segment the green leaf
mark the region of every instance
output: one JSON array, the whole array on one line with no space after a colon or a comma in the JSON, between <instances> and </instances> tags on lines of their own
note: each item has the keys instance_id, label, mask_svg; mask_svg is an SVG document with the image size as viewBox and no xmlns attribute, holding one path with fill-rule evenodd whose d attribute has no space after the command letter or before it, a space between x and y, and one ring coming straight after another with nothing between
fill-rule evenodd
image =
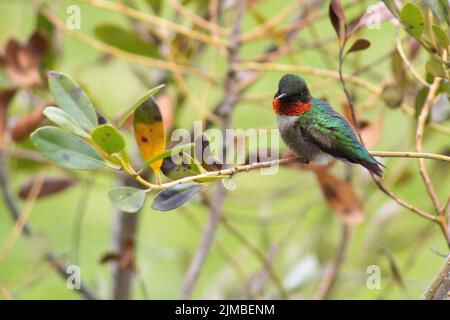
<instances>
[{"instance_id":1,"label":"green leaf","mask_svg":"<svg viewBox=\"0 0 450 320\"><path fill-rule=\"evenodd\" d=\"M180 157L180 163L174 163L172 157L168 157L164 158L161 168L162 171L165 176L173 180L176 180L190 176L198 175L198 174L202 173L197 164L193 162L191 157L187 157L187 156L184 152Z\"/></svg>"},{"instance_id":2,"label":"green leaf","mask_svg":"<svg viewBox=\"0 0 450 320\"><path fill-rule=\"evenodd\" d=\"M142 96L139 100L134 103L132 107L127 110L124 114L120 116L119 120L117 122L118 127L121 127L125 122L133 113L136 109L148 99L151 97L162 88L166 85L165 84L161 84L161 85L155 87L151 89Z\"/></svg>"},{"instance_id":3,"label":"green leaf","mask_svg":"<svg viewBox=\"0 0 450 320\"><path fill-rule=\"evenodd\" d=\"M134 213L140 210L143 206L145 201L146 193L144 190L131 187L119 187L111 189L108 193L108 196L115 208L123 212Z\"/></svg>"},{"instance_id":4,"label":"green leaf","mask_svg":"<svg viewBox=\"0 0 450 320\"><path fill-rule=\"evenodd\" d=\"M400 19L405 28L407 32L417 39L419 40L424 30L425 22L424 15L420 7L410 2L409 1L402 9L400 13Z\"/></svg>"},{"instance_id":5,"label":"green leaf","mask_svg":"<svg viewBox=\"0 0 450 320\"><path fill-rule=\"evenodd\" d=\"M164 2L160 0L146 0L147 4L152 8L153 12L157 15L159 15L161 11L162 5Z\"/></svg>"},{"instance_id":6,"label":"green leaf","mask_svg":"<svg viewBox=\"0 0 450 320\"><path fill-rule=\"evenodd\" d=\"M155 58L159 57L159 53L155 46L153 46L148 43L144 41L134 32L126 30L118 26L110 24L104 24L95 27L94 32L95 36L103 42L118 49L142 56L146 56Z\"/></svg>"},{"instance_id":7,"label":"green leaf","mask_svg":"<svg viewBox=\"0 0 450 320\"><path fill-rule=\"evenodd\" d=\"M426 68L427 72L434 76L443 78L447 78L447 75L442 63L440 60L433 56L431 56L429 61L426 64Z\"/></svg>"},{"instance_id":8,"label":"green leaf","mask_svg":"<svg viewBox=\"0 0 450 320\"><path fill-rule=\"evenodd\" d=\"M51 106L45 108L43 112L48 119L56 124L60 127L76 134L84 138L89 138L89 134L87 134L85 130L78 125L73 118L68 115L65 111L61 109L56 107Z\"/></svg>"},{"instance_id":9,"label":"green leaf","mask_svg":"<svg viewBox=\"0 0 450 320\"><path fill-rule=\"evenodd\" d=\"M100 154L92 146L82 139L75 135L59 128L46 126L38 129L31 136L32 142L41 153L48 159L66 168L73 169L97 169L105 166L104 160Z\"/></svg>"},{"instance_id":10,"label":"green leaf","mask_svg":"<svg viewBox=\"0 0 450 320\"><path fill-rule=\"evenodd\" d=\"M98 125L96 113L94 108L86 93L85 93L81 87L72 80L65 74L53 71L49 73L49 83L50 91L54 98L57 105L74 119L78 124L89 132Z\"/></svg>"},{"instance_id":11,"label":"green leaf","mask_svg":"<svg viewBox=\"0 0 450 320\"><path fill-rule=\"evenodd\" d=\"M117 153L123 151L125 147L125 140L122 134L113 126L109 124L104 124L97 127L92 131L91 136L92 140L104 151L109 154Z\"/></svg>"},{"instance_id":12,"label":"green leaf","mask_svg":"<svg viewBox=\"0 0 450 320\"><path fill-rule=\"evenodd\" d=\"M202 188L202 186L197 184L181 184L168 189L163 190L157 194L152 204L152 209L160 211L168 211L173 210L179 207L185 203L191 198L197 194Z\"/></svg>"},{"instance_id":13,"label":"green leaf","mask_svg":"<svg viewBox=\"0 0 450 320\"><path fill-rule=\"evenodd\" d=\"M433 25L432 27L433 33L440 44L443 48L447 48L449 45L449 39L448 35L443 29L436 25Z\"/></svg>"},{"instance_id":14,"label":"green leaf","mask_svg":"<svg viewBox=\"0 0 450 320\"><path fill-rule=\"evenodd\" d=\"M416 94L415 105L415 117L417 118L420 114L422 110L429 92L429 88L425 87L424 87ZM428 116L426 120L426 123L428 123L430 117Z\"/></svg>"},{"instance_id":15,"label":"green leaf","mask_svg":"<svg viewBox=\"0 0 450 320\"><path fill-rule=\"evenodd\" d=\"M371 44L370 41L364 38L360 38L362 39L357 39L347 52L347 54L353 52L361 51L366 49L370 47Z\"/></svg>"},{"instance_id":16,"label":"green leaf","mask_svg":"<svg viewBox=\"0 0 450 320\"><path fill-rule=\"evenodd\" d=\"M396 108L400 107L402 102L403 102L404 96L402 92L402 90L398 83L391 83L393 84L388 84L383 87L382 96L383 100L389 108Z\"/></svg>"}]
</instances>

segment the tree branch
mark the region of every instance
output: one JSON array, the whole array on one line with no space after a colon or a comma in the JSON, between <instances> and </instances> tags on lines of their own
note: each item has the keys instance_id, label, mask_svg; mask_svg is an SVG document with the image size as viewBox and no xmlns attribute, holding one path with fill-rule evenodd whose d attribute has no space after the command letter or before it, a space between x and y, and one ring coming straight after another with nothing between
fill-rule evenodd
<instances>
[{"instance_id":1,"label":"tree branch","mask_svg":"<svg viewBox=\"0 0 450 320\"><path fill-rule=\"evenodd\" d=\"M132 214L115 210L113 218L113 223L112 252L116 254L119 258L111 261L112 287L112 298L116 300L128 300L130 296L135 269L134 259L136 250L136 239L139 215L140 211ZM138 187L138 182L128 176L119 178L119 184L125 186Z\"/></svg>"},{"instance_id":2,"label":"tree branch","mask_svg":"<svg viewBox=\"0 0 450 320\"><path fill-rule=\"evenodd\" d=\"M252 244L233 226L223 216L221 221L223 226L231 233L243 243L247 249L251 251L262 263L265 270L267 270L271 277L275 285L279 291L280 295L283 299L288 300L289 296L285 289L281 280L273 268L270 261L261 253L261 251Z\"/></svg>"},{"instance_id":3,"label":"tree branch","mask_svg":"<svg viewBox=\"0 0 450 320\"><path fill-rule=\"evenodd\" d=\"M343 223L342 229L342 233L340 243L335 257L330 266L326 268L325 273L319 285L319 289L314 298L320 300L327 299L329 296L337 280L340 268L345 259L345 256L347 251L351 236L351 227Z\"/></svg>"},{"instance_id":4,"label":"tree branch","mask_svg":"<svg viewBox=\"0 0 450 320\"><path fill-rule=\"evenodd\" d=\"M246 165L240 165L226 169L219 170L191 176L161 184L153 184L141 178L134 170L130 170L124 166L123 169L128 171L129 174L137 179L138 182L150 189L160 190L161 189L166 189L181 184L192 182L206 178L216 177L221 178L224 176L231 176L237 173L244 172L248 172L257 169L266 168L279 165L283 165L293 163L298 161L298 159L294 157L290 158L287 158L262 162L254 163ZM377 157L390 158L388 157L401 158L420 158L438 160L448 162L450 162L450 156L428 153L406 152L370 151L370 154Z\"/></svg>"},{"instance_id":5,"label":"tree branch","mask_svg":"<svg viewBox=\"0 0 450 320\"><path fill-rule=\"evenodd\" d=\"M430 89L423 107L418 119L416 134L416 151L421 153L422 147L423 135L426 121L430 111L433 102L441 82L441 78L436 77ZM438 215L440 215L440 203L430 179L423 159L419 159L419 170L425 185L428 193Z\"/></svg>"},{"instance_id":6,"label":"tree branch","mask_svg":"<svg viewBox=\"0 0 450 320\"><path fill-rule=\"evenodd\" d=\"M421 300L443 300L448 299L448 295L450 291L450 253L445 260L443 265L423 294Z\"/></svg>"}]
</instances>

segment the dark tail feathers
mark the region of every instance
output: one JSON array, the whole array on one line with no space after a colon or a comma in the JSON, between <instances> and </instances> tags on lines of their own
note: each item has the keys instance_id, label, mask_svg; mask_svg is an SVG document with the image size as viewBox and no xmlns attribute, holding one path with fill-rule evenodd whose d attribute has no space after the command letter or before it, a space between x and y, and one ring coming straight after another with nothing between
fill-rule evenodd
<instances>
[{"instance_id":1,"label":"dark tail feathers","mask_svg":"<svg viewBox=\"0 0 450 320\"><path fill-rule=\"evenodd\" d=\"M368 170L375 175L380 178L384 177L383 176L382 170L381 166L382 167L386 168L383 164L375 160L376 161L375 163L364 160L360 160L359 163Z\"/></svg>"}]
</instances>

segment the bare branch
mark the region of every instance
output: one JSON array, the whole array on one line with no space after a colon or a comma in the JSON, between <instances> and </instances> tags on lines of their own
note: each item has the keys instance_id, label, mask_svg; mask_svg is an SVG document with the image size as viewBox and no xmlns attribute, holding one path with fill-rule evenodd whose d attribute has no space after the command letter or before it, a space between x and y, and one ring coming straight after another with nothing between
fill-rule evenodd
<instances>
[{"instance_id":1,"label":"bare branch","mask_svg":"<svg viewBox=\"0 0 450 320\"><path fill-rule=\"evenodd\" d=\"M38 11L43 15L58 29L67 34L72 36L98 50L105 53L131 61L131 62L146 66L174 72L176 71L196 75L206 80L213 82L217 81L216 77L193 67L171 63L163 60L146 57L128 52L106 44L76 30L72 30L67 28L66 24L49 10L42 5L33 0L33 3Z\"/></svg>"},{"instance_id":2,"label":"bare branch","mask_svg":"<svg viewBox=\"0 0 450 320\"><path fill-rule=\"evenodd\" d=\"M423 134L425 126L426 120L428 116L436 94L441 82L441 78L436 77L433 82L421 112L418 118L418 121L416 133L416 152L422 152L422 148ZM440 214L440 203L430 179L430 178L426 169L424 160L419 158L419 168L420 172L428 193L437 213Z\"/></svg>"},{"instance_id":3,"label":"bare branch","mask_svg":"<svg viewBox=\"0 0 450 320\"><path fill-rule=\"evenodd\" d=\"M314 298L320 300L327 299L329 296L337 280L340 268L345 259L345 256L347 251L351 236L351 227L347 225L343 224L342 229L342 233L340 242L339 247L336 254L334 259L330 266L327 267L324 275L321 282L320 281L318 292L316 293Z\"/></svg>"},{"instance_id":4,"label":"bare branch","mask_svg":"<svg viewBox=\"0 0 450 320\"><path fill-rule=\"evenodd\" d=\"M223 217L221 221L223 225L227 230L238 238L245 246L248 249L261 261L264 267L269 273L274 282L274 283L279 291L280 295L283 299L289 299L289 295L284 288L283 284L279 277L274 270L272 266L270 261L266 259L266 258L261 252L261 251L252 244L233 226L228 222L228 220Z\"/></svg>"},{"instance_id":5,"label":"bare branch","mask_svg":"<svg viewBox=\"0 0 450 320\"><path fill-rule=\"evenodd\" d=\"M189 299L191 296L198 279L208 253L214 238L215 231L223 213L223 205L226 195L226 189L220 184L218 184L212 205L210 219L205 227L202 235L202 239L194 256L192 259L184 280L182 288L179 297L181 299Z\"/></svg>"}]
</instances>

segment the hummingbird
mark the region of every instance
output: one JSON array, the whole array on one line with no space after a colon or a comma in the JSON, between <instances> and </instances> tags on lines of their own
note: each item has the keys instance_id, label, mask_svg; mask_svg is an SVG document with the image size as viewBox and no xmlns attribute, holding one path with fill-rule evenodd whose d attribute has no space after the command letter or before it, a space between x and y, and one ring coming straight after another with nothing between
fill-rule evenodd
<instances>
[{"instance_id":1,"label":"hummingbird","mask_svg":"<svg viewBox=\"0 0 450 320\"><path fill-rule=\"evenodd\" d=\"M367 150L359 141L352 127L346 119L332 108L329 104L322 100L312 97L305 81L302 77L292 74L286 74L280 80L273 101L273 110L277 114L279 131L283 140L287 145L299 158L301 162L307 163L311 161L321 164L327 164L334 158L349 163L359 164L378 177L382 177L381 165Z\"/></svg>"}]
</instances>

